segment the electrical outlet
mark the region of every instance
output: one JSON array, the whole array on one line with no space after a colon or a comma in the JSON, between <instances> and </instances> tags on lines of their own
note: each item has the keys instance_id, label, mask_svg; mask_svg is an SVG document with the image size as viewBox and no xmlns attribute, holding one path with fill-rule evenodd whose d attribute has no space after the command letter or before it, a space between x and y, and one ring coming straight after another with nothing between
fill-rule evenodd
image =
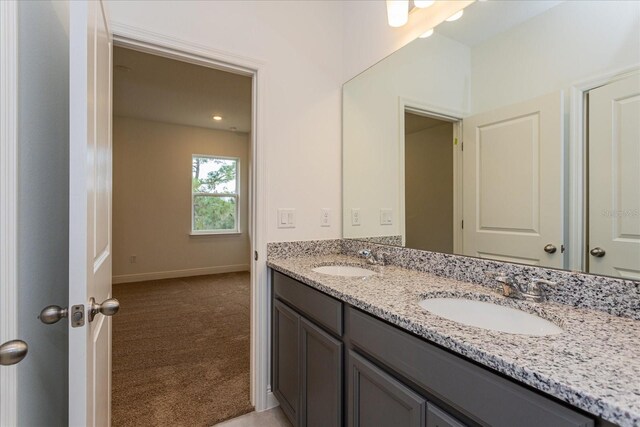
<instances>
[{"instance_id":1,"label":"electrical outlet","mask_svg":"<svg viewBox=\"0 0 640 427\"><path fill-rule=\"evenodd\" d=\"M331 224L331 210L328 208L322 208L321 211L321 218L320 223L321 227L329 227Z\"/></svg>"},{"instance_id":2,"label":"electrical outlet","mask_svg":"<svg viewBox=\"0 0 640 427\"><path fill-rule=\"evenodd\" d=\"M392 210L390 209L380 209L380 224L383 225L392 225L393 222L392 217Z\"/></svg>"},{"instance_id":3,"label":"electrical outlet","mask_svg":"<svg viewBox=\"0 0 640 427\"><path fill-rule=\"evenodd\" d=\"M295 228L295 209L287 208L281 208L276 212L278 213L277 218L278 224L278 228Z\"/></svg>"},{"instance_id":4,"label":"electrical outlet","mask_svg":"<svg viewBox=\"0 0 640 427\"><path fill-rule=\"evenodd\" d=\"M352 208L351 211L351 220L352 226L360 226L361 223L360 208Z\"/></svg>"},{"instance_id":5,"label":"electrical outlet","mask_svg":"<svg viewBox=\"0 0 640 427\"><path fill-rule=\"evenodd\" d=\"M129 259L129 261L132 265L133 264L137 262L137 255L131 255Z\"/></svg>"}]
</instances>

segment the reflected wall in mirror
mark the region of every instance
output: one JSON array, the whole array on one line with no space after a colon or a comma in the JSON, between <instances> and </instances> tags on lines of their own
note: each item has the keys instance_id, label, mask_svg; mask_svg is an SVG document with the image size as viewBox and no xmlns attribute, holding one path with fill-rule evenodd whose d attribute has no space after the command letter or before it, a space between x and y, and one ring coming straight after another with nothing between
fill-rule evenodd
<instances>
[{"instance_id":1,"label":"reflected wall in mirror","mask_svg":"<svg viewBox=\"0 0 640 427\"><path fill-rule=\"evenodd\" d=\"M439 252L458 254L547 267L569 269L640 280L640 1L489 1L471 4L460 21L440 23L431 37L414 41L343 85L343 237Z\"/></svg>"}]
</instances>

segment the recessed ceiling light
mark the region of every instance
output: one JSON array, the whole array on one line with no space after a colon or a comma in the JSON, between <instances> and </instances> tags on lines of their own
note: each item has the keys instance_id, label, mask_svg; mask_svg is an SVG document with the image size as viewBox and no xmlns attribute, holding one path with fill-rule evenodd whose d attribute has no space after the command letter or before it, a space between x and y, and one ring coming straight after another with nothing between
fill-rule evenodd
<instances>
[{"instance_id":1,"label":"recessed ceiling light","mask_svg":"<svg viewBox=\"0 0 640 427\"><path fill-rule=\"evenodd\" d=\"M212 118L214 121L221 121L222 119L222 117L218 115L213 115Z\"/></svg>"},{"instance_id":2,"label":"recessed ceiling light","mask_svg":"<svg viewBox=\"0 0 640 427\"><path fill-rule=\"evenodd\" d=\"M434 29L430 29L418 37L422 39L427 38L434 34Z\"/></svg>"},{"instance_id":3,"label":"recessed ceiling light","mask_svg":"<svg viewBox=\"0 0 640 427\"><path fill-rule=\"evenodd\" d=\"M455 21L459 19L463 16L464 10L461 10L459 11L448 18L447 17L446 21L449 22Z\"/></svg>"},{"instance_id":4,"label":"recessed ceiling light","mask_svg":"<svg viewBox=\"0 0 640 427\"><path fill-rule=\"evenodd\" d=\"M414 5L418 8L426 8L431 6L436 1L432 0L414 0Z\"/></svg>"}]
</instances>

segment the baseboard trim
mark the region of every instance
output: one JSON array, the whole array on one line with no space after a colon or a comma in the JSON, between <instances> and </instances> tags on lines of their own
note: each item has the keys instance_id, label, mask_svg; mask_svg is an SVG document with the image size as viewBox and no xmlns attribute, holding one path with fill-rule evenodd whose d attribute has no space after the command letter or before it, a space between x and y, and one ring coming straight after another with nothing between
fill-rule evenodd
<instances>
[{"instance_id":1,"label":"baseboard trim","mask_svg":"<svg viewBox=\"0 0 640 427\"><path fill-rule=\"evenodd\" d=\"M190 269L155 272L112 276L112 283L115 284L130 283L144 281L196 276L214 274L234 272L249 271L250 267L249 264L240 264L236 265L230 265L210 267Z\"/></svg>"},{"instance_id":2,"label":"baseboard trim","mask_svg":"<svg viewBox=\"0 0 640 427\"><path fill-rule=\"evenodd\" d=\"M272 391L268 391L267 393L266 406L263 410L268 410L278 406L280 405L277 399Z\"/></svg>"}]
</instances>

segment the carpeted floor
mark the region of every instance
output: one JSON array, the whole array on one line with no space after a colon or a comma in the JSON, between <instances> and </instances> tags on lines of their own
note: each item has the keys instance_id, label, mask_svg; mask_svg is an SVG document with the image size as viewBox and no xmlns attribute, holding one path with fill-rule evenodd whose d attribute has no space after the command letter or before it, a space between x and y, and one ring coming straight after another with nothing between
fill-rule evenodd
<instances>
[{"instance_id":1,"label":"carpeted floor","mask_svg":"<svg viewBox=\"0 0 640 427\"><path fill-rule=\"evenodd\" d=\"M113 285L113 296L120 300L121 309L113 319L113 354L112 423L114 427L167 426L211 426L219 422L252 411L249 393L250 282L249 273L230 273L224 274Z\"/></svg>"}]
</instances>

